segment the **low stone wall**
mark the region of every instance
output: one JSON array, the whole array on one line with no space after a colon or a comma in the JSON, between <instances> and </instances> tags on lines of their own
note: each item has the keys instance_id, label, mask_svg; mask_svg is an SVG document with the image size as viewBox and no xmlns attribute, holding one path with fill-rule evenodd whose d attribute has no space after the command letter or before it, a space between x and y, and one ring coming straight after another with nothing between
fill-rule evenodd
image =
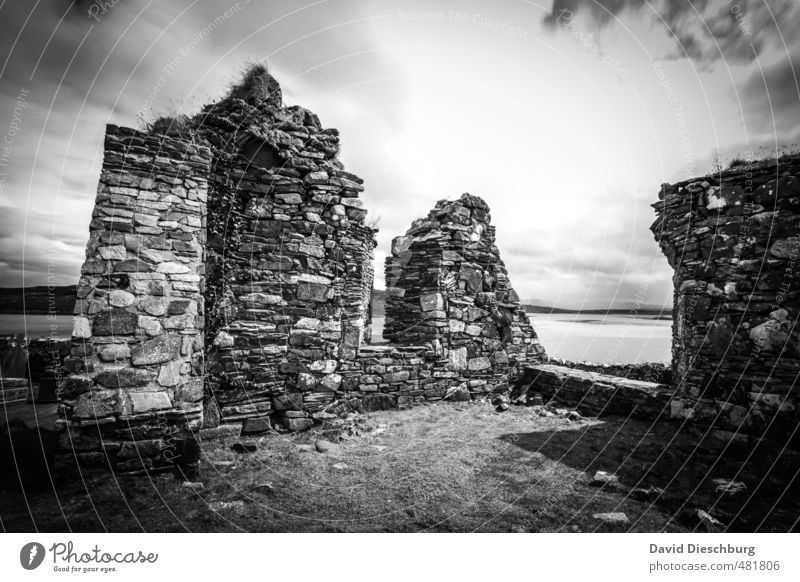
<instances>
[{"instance_id":1,"label":"low stone wall","mask_svg":"<svg viewBox=\"0 0 800 582\"><path fill-rule=\"evenodd\" d=\"M202 420L204 299L203 288L207 175L211 152L186 142L109 125L106 136L104 162L91 224L87 254L78 288L70 355L63 364L69 373L60 392L64 417L59 422L63 447L76 453L79 461L114 465L119 470L137 470L169 465L186 454L187 444Z\"/></svg>"},{"instance_id":2,"label":"low stone wall","mask_svg":"<svg viewBox=\"0 0 800 582\"><path fill-rule=\"evenodd\" d=\"M560 404L574 408L583 414L594 416L615 415L651 420L670 418L672 390L666 385L624 378L555 365L545 364L527 367L517 382L513 396L524 396L527 403L531 404L535 394L540 395L545 403L552 400Z\"/></svg>"},{"instance_id":3,"label":"low stone wall","mask_svg":"<svg viewBox=\"0 0 800 582\"><path fill-rule=\"evenodd\" d=\"M447 400L466 400L483 397L493 392L508 392L509 386L508 379L501 380L494 374L455 371L450 368L448 361L427 346L363 346L354 360L339 362L332 360L319 361L298 374L296 382L287 384L287 392L273 399L273 407L255 415L249 409L238 415L224 414L222 421L228 423L244 422L245 432L255 432L252 427L261 427L261 431L268 431L276 422L293 431L308 429L317 421L355 411L362 412L400 408L427 401Z\"/></svg>"},{"instance_id":4,"label":"low stone wall","mask_svg":"<svg viewBox=\"0 0 800 582\"><path fill-rule=\"evenodd\" d=\"M797 267L800 245L800 155L739 166L715 174L663 187L655 207L658 217L651 229L674 270L673 383L675 390L675 413L705 423L719 424L756 435L770 429L791 435L800 421L800 338L797 325L800 314L800 278Z\"/></svg>"}]
</instances>

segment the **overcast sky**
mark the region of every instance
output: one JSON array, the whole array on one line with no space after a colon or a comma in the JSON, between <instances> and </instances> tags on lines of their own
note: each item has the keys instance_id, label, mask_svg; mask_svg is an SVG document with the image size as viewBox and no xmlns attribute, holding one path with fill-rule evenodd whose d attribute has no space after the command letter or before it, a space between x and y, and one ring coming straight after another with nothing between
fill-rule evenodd
<instances>
[{"instance_id":1,"label":"overcast sky","mask_svg":"<svg viewBox=\"0 0 800 582\"><path fill-rule=\"evenodd\" d=\"M380 227L376 287L382 287L383 260L391 239L440 200L467 192L482 196L490 205L502 255L522 298L559 306L626 306L639 295L649 305L671 302L671 272L648 230L660 184L707 172L717 149L725 159L750 150L754 156L797 140L800 129L800 91L792 59L800 57L800 3L793 1L521 0L483 1L215 1L205 0L70 2L0 2L0 131L5 149L0 149L0 286L76 283L83 257L102 154L103 127L107 122L139 127L159 114L196 111L202 104L220 98L248 61L265 61L283 87L285 103L304 105L319 114L324 125L341 129L344 164L366 180L365 201Z\"/></svg>"}]
</instances>

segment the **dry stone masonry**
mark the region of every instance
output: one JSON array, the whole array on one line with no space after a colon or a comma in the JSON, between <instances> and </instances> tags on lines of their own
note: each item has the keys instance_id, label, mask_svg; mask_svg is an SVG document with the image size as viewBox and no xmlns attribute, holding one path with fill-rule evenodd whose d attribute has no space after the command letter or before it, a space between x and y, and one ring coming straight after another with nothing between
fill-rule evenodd
<instances>
[{"instance_id":1,"label":"dry stone masonry","mask_svg":"<svg viewBox=\"0 0 800 582\"><path fill-rule=\"evenodd\" d=\"M797 268L800 240L800 159L797 155L764 162L739 165L714 175L664 186L655 207L658 217L651 228L674 271L673 373L675 394L672 415L728 429L760 434L769 429L784 434L793 434L800 418L800 390L797 383L800 370L800 346L797 323L800 312L800 285Z\"/></svg>"},{"instance_id":2,"label":"dry stone masonry","mask_svg":"<svg viewBox=\"0 0 800 582\"><path fill-rule=\"evenodd\" d=\"M339 159L339 132L323 127L315 114L299 106L284 107L279 84L257 66L222 100L207 106L195 116L157 120L148 132L108 126L105 157L78 294L71 352L64 365L70 374L61 389L63 444L81 461L112 465L119 470L148 470L178 462L189 465L196 458L198 430L226 423L242 424L246 435L277 429L302 430L335 414L406 406L424 400L463 399L508 388L508 380L525 364L545 357L499 257L486 203L468 194L453 203L440 203L428 219L415 224L403 242L395 243L398 270L391 269L392 305L399 309L390 346L369 346L375 230L366 224L362 179L346 171ZM420 324L412 334L407 323L416 315Z\"/></svg>"},{"instance_id":3,"label":"dry stone masonry","mask_svg":"<svg viewBox=\"0 0 800 582\"><path fill-rule=\"evenodd\" d=\"M589 412L690 419L727 428L761 431L772 425L787 431L797 425L799 346L796 328L800 299L794 270L800 244L800 157L734 168L723 174L664 187L652 229L675 270L674 388L550 366L500 257L487 203L469 194L440 203L394 242L386 264L386 345L369 345L375 232L366 222L362 179L346 171L339 159L339 131L323 127L316 115L300 106L284 107L280 86L266 71L256 66L222 99L191 117L158 120L147 132L108 125L103 165L77 297L70 355L63 360L68 376L60 388L62 445L83 465L110 465L121 472L194 465L198 457L198 431L225 423L242 426L243 434L307 429L317 422L350 412L402 407L426 400L467 400L510 390L576 405Z\"/></svg>"},{"instance_id":4,"label":"dry stone masonry","mask_svg":"<svg viewBox=\"0 0 800 582\"><path fill-rule=\"evenodd\" d=\"M361 178L345 171L339 159L339 131L324 128L315 114L300 107L283 107L280 87L272 77L256 70L224 99L205 108L189 123L191 135L209 146L214 156L210 172L208 285L209 413L219 408L223 422L259 419L250 425L267 427L276 421L295 431L312 425L311 414L322 411L343 393L339 363L353 361L369 327L369 308L373 279L374 230L365 224L366 211L359 194L364 190Z\"/></svg>"},{"instance_id":5,"label":"dry stone masonry","mask_svg":"<svg viewBox=\"0 0 800 582\"><path fill-rule=\"evenodd\" d=\"M177 140L110 125L107 129L104 160L76 302L71 352L64 365L71 374L61 387L63 446L78 453L77 458L86 464L111 463L120 470L141 470L169 464L186 454L192 431L200 427L202 417L204 297L203 293L207 176L211 157L209 149Z\"/></svg>"},{"instance_id":6,"label":"dry stone masonry","mask_svg":"<svg viewBox=\"0 0 800 582\"><path fill-rule=\"evenodd\" d=\"M512 286L495 242L495 228L490 223L489 207L480 197L465 194L455 201L440 201L427 217L414 222L406 235L394 238L391 255L386 259L386 321L384 335L390 342L427 345L447 360L449 369L464 376L472 393L497 391L499 382L515 377L519 367L546 360L545 354Z\"/></svg>"}]
</instances>

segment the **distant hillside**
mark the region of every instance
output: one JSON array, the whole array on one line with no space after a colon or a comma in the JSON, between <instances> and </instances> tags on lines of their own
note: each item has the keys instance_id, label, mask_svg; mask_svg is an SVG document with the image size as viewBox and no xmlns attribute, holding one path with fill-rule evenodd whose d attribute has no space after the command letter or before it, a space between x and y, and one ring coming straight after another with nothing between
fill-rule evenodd
<instances>
[{"instance_id":1,"label":"distant hillside","mask_svg":"<svg viewBox=\"0 0 800 582\"><path fill-rule=\"evenodd\" d=\"M51 306L55 309L55 314L72 314L76 298L74 286L59 286L51 288L44 286L23 288L0 288L0 313L7 314L27 313L32 314L46 314L51 312ZM560 308L533 304L522 304L527 313L542 314L569 314L573 313L590 314L618 314L622 315L631 314L632 309L585 309L581 310ZM372 315L376 318L385 317L385 290L375 289L372 296ZM635 311L641 315L661 315L667 318L671 316L671 310L659 308L655 306L644 306ZM23 291L25 301L23 306Z\"/></svg>"},{"instance_id":2,"label":"distant hillside","mask_svg":"<svg viewBox=\"0 0 800 582\"><path fill-rule=\"evenodd\" d=\"M76 297L75 286L57 286L53 287L41 286L24 288L0 288L0 313L7 314L18 314L22 313L33 314L46 314L50 313L61 314L72 314L74 309Z\"/></svg>"},{"instance_id":3,"label":"distant hillside","mask_svg":"<svg viewBox=\"0 0 800 582\"><path fill-rule=\"evenodd\" d=\"M603 314L634 315L663 316L666 318L671 318L672 310L668 308L663 308L655 306L643 306L636 309L632 308L608 309L566 309L537 305L523 304L523 307L527 313L542 314Z\"/></svg>"},{"instance_id":4,"label":"distant hillside","mask_svg":"<svg viewBox=\"0 0 800 582\"><path fill-rule=\"evenodd\" d=\"M671 318L671 309L650 305L644 305L635 310L631 307L626 309L569 309L533 304L529 304L523 303L522 306L527 313L540 314L588 314L592 315L601 314L607 314L630 315L634 312L639 315L650 316L662 316L666 319ZM372 313L373 317L378 318L385 317L385 290L374 289L372 299Z\"/></svg>"}]
</instances>

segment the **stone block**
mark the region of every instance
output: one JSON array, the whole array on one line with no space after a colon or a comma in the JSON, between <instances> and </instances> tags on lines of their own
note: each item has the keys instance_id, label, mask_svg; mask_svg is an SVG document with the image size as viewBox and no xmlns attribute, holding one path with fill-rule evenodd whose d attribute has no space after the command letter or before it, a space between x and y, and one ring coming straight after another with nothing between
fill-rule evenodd
<instances>
[{"instance_id":1,"label":"stone block","mask_svg":"<svg viewBox=\"0 0 800 582\"><path fill-rule=\"evenodd\" d=\"M174 334L162 334L155 338L134 346L131 350L132 362L134 366L143 366L159 364L172 360L179 355L182 339L180 335Z\"/></svg>"},{"instance_id":2,"label":"stone block","mask_svg":"<svg viewBox=\"0 0 800 582\"><path fill-rule=\"evenodd\" d=\"M135 414L159 410L163 410L172 408L172 402L169 397L165 392L127 392L126 395L130 403L132 412Z\"/></svg>"},{"instance_id":3,"label":"stone block","mask_svg":"<svg viewBox=\"0 0 800 582\"><path fill-rule=\"evenodd\" d=\"M445 309L445 304L444 299L440 293L434 293L430 294L424 294L420 296L420 304L423 312L439 311Z\"/></svg>"},{"instance_id":4,"label":"stone block","mask_svg":"<svg viewBox=\"0 0 800 582\"><path fill-rule=\"evenodd\" d=\"M112 308L98 313L93 321L92 332L93 336L113 336L132 335L136 333L138 326L138 317L135 313L119 308Z\"/></svg>"},{"instance_id":5,"label":"stone block","mask_svg":"<svg viewBox=\"0 0 800 582\"><path fill-rule=\"evenodd\" d=\"M109 388L120 388L143 387L147 385L153 378L153 373L145 369L122 367L124 368L106 368L96 374L95 378L95 382L100 385Z\"/></svg>"}]
</instances>

